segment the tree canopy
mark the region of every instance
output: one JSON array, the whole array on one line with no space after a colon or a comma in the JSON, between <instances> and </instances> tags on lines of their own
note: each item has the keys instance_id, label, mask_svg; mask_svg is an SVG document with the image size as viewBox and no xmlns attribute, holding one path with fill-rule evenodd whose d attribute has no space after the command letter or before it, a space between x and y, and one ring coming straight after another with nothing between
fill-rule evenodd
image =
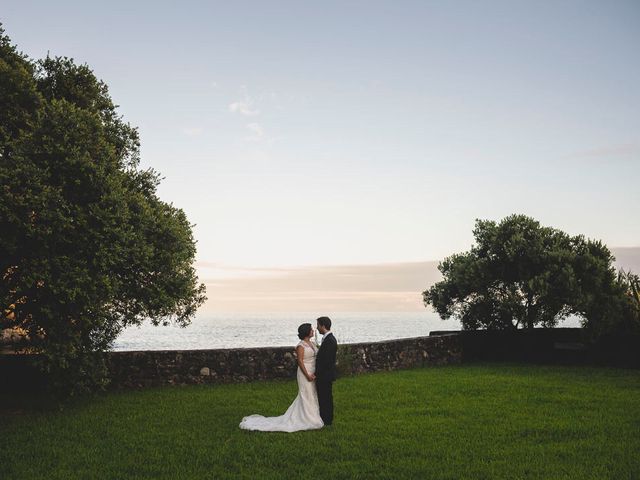
<instances>
[{"instance_id":1,"label":"tree canopy","mask_svg":"<svg viewBox=\"0 0 640 480\"><path fill-rule=\"evenodd\" d=\"M30 348L40 354L40 365L58 385L74 385L76 391L105 383L105 363L100 353L107 350L124 327L150 319L155 324L175 322L185 327L206 298L204 284L199 284L193 265L196 250L192 230L184 211L160 200L155 192L161 178L155 170L139 168L139 138L137 130L123 120L109 95L107 84L96 78L88 65L77 65L71 58L57 57L34 61L17 51L0 27L0 291L4 315L0 316L1 327L19 327L28 333Z\"/></svg>"},{"instance_id":2,"label":"tree canopy","mask_svg":"<svg viewBox=\"0 0 640 480\"><path fill-rule=\"evenodd\" d=\"M600 325L613 315L620 314L620 302L624 289L617 277L613 264L614 258L603 242L586 239L583 235L571 236L557 229L543 226L533 218L523 215L511 215L498 223L487 220L477 220L473 232L476 242L468 252L453 255L443 260L438 267L444 278L423 293L425 306L431 305L444 320L453 316L460 319L464 329L502 329L533 328L538 325L552 327L572 313L580 316L585 326Z\"/></svg>"}]
</instances>

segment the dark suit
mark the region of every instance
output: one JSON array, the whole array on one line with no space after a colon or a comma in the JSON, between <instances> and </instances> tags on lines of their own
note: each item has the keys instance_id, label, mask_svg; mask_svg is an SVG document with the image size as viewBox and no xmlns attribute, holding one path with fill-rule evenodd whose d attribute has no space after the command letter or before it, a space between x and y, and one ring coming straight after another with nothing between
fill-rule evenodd
<instances>
[{"instance_id":1,"label":"dark suit","mask_svg":"<svg viewBox=\"0 0 640 480\"><path fill-rule=\"evenodd\" d=\"M315 372L316 378L316 385L320 411L320 415L325 425L331 425L333 420L333 405L332 386L333 382L336 378L336 366L337 342L333 334L329 331L325 336L322 342L316 358L316 368Z\"/></svg>"}]
</instances>

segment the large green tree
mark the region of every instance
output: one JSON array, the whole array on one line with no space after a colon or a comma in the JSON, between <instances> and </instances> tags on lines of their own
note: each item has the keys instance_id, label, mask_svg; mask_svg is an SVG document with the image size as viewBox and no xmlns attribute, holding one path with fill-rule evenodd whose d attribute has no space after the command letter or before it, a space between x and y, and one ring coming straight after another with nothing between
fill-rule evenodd
<instances>
[{"instance_id":1,"label":"large green tree","mask_svg":"<svg viewBox=\"0 0 640 480\"><path fill-rule=\"evenodd\" d=\"M28 333L31 351L39 353L39 365L48 374L52 385L74 392L105 384L105 353L123 328L150 318L156 325L173 321L185 327L205 298L205 286L199 283L192 265L196 250L191 226L182 210L160 200L155 192L161 178L153 169L139 169L139 139L137 130L122 119L109 95L107 85L96 78L88 66L76 64L69 58L49 58L35 62L19 53L0 27L0 296L4 313L0 316L3 327L19 327Z\"/></svg>"},{"instance_id":2,"label":"large green tree","mask_svg":"<svg viewBox=\"0 0 640 480\"><path fill-rule=\"evenodd\" d=\"M470 251L450 256L441 262L438 267L444 278L423 293L425 306L431 305L444 320L453 316L460 319L464 329L502 329L533 328L537 325L552 327L570 314L580 315L585 325L601 324L616 310L623 291L612 263L614 259L607 247L600 242L586 239L582 236L571 236L557 229L543 226L532 218L522 215L512 215L498 222L477 219L474 231L475 242Z\"/></svg>"}]
</instances>

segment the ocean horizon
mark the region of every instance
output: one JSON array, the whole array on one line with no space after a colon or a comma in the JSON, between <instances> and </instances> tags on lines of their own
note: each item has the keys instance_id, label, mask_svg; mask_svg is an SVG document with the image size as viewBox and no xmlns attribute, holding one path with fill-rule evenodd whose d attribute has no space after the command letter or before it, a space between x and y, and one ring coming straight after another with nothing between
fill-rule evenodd
<instances>
[{"instance_id":1,"label":"ocean horizon","mask_svg":"<svg viewBox=\"0 0 640 480\"><path fill-rule=\"evenodd\" d=\"M355 312L317 313L302 312L246 313L210 313L198 315L189 326L183 328L175 325L163 326L154 326L148 321L139 326L131 326L124 330L115 341L113 347L113 351L184 350L294 346L298 342L297 333L298 326L303 323L310 323L315 327L315 321L318 316L327 315L333 320L332 330L339 343L362 343L423 336L428 336L431 331L442 330L461 330L461 323L456 319L442 320L435 312ZM579 319L573 317L559 323L557 327L580 327Z\"/></svg>"}]
</instances>

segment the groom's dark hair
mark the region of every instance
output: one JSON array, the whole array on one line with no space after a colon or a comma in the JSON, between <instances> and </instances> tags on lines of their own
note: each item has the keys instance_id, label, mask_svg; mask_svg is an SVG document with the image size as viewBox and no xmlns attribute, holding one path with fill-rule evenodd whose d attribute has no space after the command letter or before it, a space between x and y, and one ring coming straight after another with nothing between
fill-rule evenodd
<instances>
[{"instance_id":1,"label":"groom's dark hair","mask_svg":"<svg viewBox=\"0 0 640 480\"><path fill-rule=\"evenodd\" d=\"M331 321L329 317L324 316L317 318L317 323L322 326L328 330L332 329L331 328Z\"/></svg>"}]
</instances>

